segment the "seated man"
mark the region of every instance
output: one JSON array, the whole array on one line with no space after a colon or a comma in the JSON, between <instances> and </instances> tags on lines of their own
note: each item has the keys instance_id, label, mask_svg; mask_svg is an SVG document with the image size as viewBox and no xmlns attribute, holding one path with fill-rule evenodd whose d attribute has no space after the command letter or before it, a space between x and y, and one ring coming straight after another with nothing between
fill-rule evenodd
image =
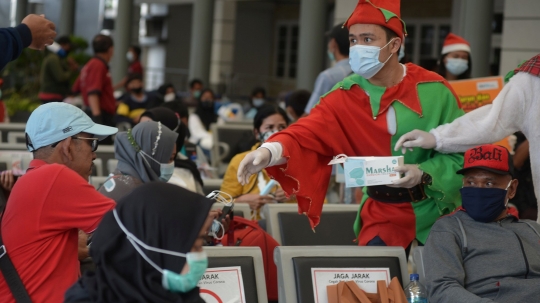
<instances>
[{"instance_id":1,"label":"seated man","mask_svg":"<svg viewBox=\"0 0 540 303\"><path fill-rule=\"evenodd\" d=\"M424 262L429 301L442 303L447 302L539 302L540 296L540 227L536 222L528 220L520 220L507 212L508 200L514 197L519 182L512 177L513 171L511 156L504 147L489 144L470 149L465 153L464 168L457 173L463 174L462 207L452 214L441 218L433 225L424 249Z\"/></svg>"},{"instance_id":2,"label":"seated man","mask_svg":"<svg viewBox=\"0 0 540 303\"><path fill-rule=\"evenodd\" d=\"M79 272L78 256L83 258L87 251L78 250L79 229L86 233L91 233L96 229L104 214L115 207L115 202L96 191L87 181L91 173L98 141L117 132L116 128L96 124L83 111L72 105L57 102L40 105L31 115L26 126L27 146L34 156L25 175L19 178L13 188L1 221L1 239L5 245L0 252L0 302L24 302L13 296L15 282L14 276L19 275L22 286L32 302L62 302L65 291L78 280ZM6 271L7 256L11 261L15 269Z\"/></svg>"}]
</instances>

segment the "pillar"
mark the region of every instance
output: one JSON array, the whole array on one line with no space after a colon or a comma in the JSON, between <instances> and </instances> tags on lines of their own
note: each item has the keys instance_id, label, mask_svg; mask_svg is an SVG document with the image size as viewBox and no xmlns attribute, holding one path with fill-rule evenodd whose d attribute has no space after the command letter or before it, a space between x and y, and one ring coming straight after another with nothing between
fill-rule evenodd
<instances>
[{"instance_id":1,"label":"pillar","mask_svg":"<svg viewBox=\"0 0 540 303\"><path fill-rule=\"evenodd\" d=\"M228 93L227 89L230 89L230 83L226 83L233 71L234 48L235 42L235 23L237 3L236 0L216 0L215 7L211 55L210 78L210 87L216 91L221 93L226 92Z\"/></svg>"},{"instance_id":2,"label":"pillar","mask_svg":"<svg viewBox=\"0 0 540 303\"><path fill-rule=\"evenodd\" d=\"M335 0L334 22L334 25L341 24L343 24L348 18L354 10L358 2L357 0Z\"/></svg>"},{"instance_id":3,"label":"pillar","mask_svg":"<svg viewBox=\"0 0 540 303\"><path fill-rule=\"evenodd\" d=\"M133 9L133 0L118 0L117 16L115 21L114 30L114 55L112 59L112 72L113 82L117 83L126 76L128 67L128 62L126 58L126 54L129 48L130 44Z\"/></svg>"},{"instance_id":4,"label":"pillar","mask_svg":"<svg viewBox=\"0 0 540 303\"><path fill-rule=\"evenodd\" d=\"M60 15L60 21L57 28L57 32L58 36L73 35L74 29L75 2L75 0L61 0Z\"/></svg>"},{"instance_id":5,"label":"pillar","mask_svg":"<svg viewBox=\"0 0 540 303\"><path fill-rule=\"evenodd\" d=\"M312 92L317 75L324 69L324 55L326 52L325 38L326 12L327 0L301 0L300 15L299 49L298 58L297 89L306 89Z\"/></svg>"},{"instance_id":6,"label":"pillar","mask_svg":"<svg viewBox=\"0 0 540 303\"><path fill-rule=\"evenodd\" d=\"M18 0L16 1L15 12L15 22L17 25L21 23L21 22L28 14L28 0Z\"/></svg>"},{"instance_id":7,"label":"pillar","mask_svg":"<svg viewBox=\"0 0 540 303\"><path fill-rule=\"evenodd\" d=\"M473 1L467 0L453 0L452 32L463 37L470 43L471 49L471 55L473 67L472 72L472 77L484 77L489 75L490 67L491 40L492 32L492 25L494 6L494 0L477 0Z\"/></svg>"},{"instance_id":8,"label":"pillar","mask_svg":"<svg viewBox=\"0 0 540 303\"><path fill-rule=\"evenodd\" d=\"M189 80L197 78L203 81L204 85L209 85L209 78L211 61L212 35L214 15L214 0L198 0L193 2L193 12L190 53Z\"/></svg>"}]
</instances>

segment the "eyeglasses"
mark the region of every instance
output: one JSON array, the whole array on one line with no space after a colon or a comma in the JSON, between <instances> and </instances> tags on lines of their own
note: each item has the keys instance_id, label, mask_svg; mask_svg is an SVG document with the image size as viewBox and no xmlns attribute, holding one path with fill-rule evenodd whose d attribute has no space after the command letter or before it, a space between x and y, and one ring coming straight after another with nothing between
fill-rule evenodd
<instances>
[{"instance_id":1,"label":"eyeglasses","mask_svg":"<svg viewBox=\"0 0 540 303\"><path fill-rule=\"evenodd\" d=\"M99 139L97 138L89 138L74 136L70 137L73 139L86 140L92 140L91 145L92 152L94 152L97 150L98 146ZM61 141L60 141L51 145L53 148L57 146Z\"/></svg>"}]
</instances>

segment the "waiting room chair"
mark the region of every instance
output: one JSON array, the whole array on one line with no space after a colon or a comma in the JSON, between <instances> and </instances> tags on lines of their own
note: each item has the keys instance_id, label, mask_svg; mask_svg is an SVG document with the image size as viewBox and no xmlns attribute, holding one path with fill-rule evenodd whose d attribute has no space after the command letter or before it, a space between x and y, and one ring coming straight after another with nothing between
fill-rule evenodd
<instances>
[{"instance_id":1,"label":"waiting room chair","mask_svg":"<svg viewBox=\"0 0 540 303\"><path fill-rule=\"evenodd\" d=\"M315 229L315 233L311 228L308 219L305 215L298 214L298 204L266 204L262 209L263 216L267 221L266 231L281 245L290 246L329 245L357 245L354 241L356 238L352 227L356 218L358 209L358 205L332 204L324 204L320 223Z\"/></svg>"},{"instance_id":2,"label":"waiting room chair","mask_svg":"<svg viewBox=\"0 0 540 303\"><path fill-rule=\"evenodd\" d=\"M221 188L221 184L223 183L223 179L203 179L204 186L203 187L203 191L205 195L207 195L213 191L218 190Z\"/></svg>"},{"instance_id":3,"label":"waiting room chair","mask_svg":"<svg viewBox=\"0 0 540 303\"><path fill-rule=\"evenodd\" d=\"M14 132L18 132L18 133L22 132L24 134L26 127L26 123L0 123L1 142L8 142L9 134L9 133ZM23 143L25 142L24 140Z\"/></svg>"},{"instance_id":4,"label":"waiting room chair","mask_svg":"<svg viewBox=\"0 0 540 303\"><path fill-rule=\"evenodd\" d=\"M227 267L240 266L243 280L243 283L246 302L251 302L266 303L268 302L262 253L259 247L205 247L204 249L208 256L208 268Z\"/></svg>"},{"instance_id":5,"label":"waiting room chair","mask_svg":"<svg viewBox=\"0 0 540 303\"><path fill-rule=\"evenodd\" d=\"M237 148L240 142L244 141L248 138L253 138L253 125L233 124L227 124L223 125L213 124L210 126L214 143L211 152L211 166L218 169L218 175L222 175L225 171L229 162L236 154Z\"/></svg>"},{"instance_id":6,"label":"waiting room chair","mask_svg":"<svg viewBox=\"0 0 540 303\"><path fill-rule=\"evenodd\" d=\"M101 177L104 176L103 163L102 159L98 158L97 157L94 161L93 159L93 164L92 175L95 176Z\"/></svg>"},{"instance_id":7,"label":"waiting room chair","mask_svg":"<svg viewBox=\"0 0 540 303\"><path fill-rule=\"evenodd\" d=\"M107 161L107 172L108 174L112 174L116 169L118 162L118 160L116 159L110 159L108 160Z\"/></svg>"},{"instance_id":8,"label":"waiting room chair","mask_svg":"<svg viewBox=\"0 0 540 303\"><path fill-rule=\"evenodd\" d=\"M12 131L7 134L7 142L10 143L21 144L25 144L26 142L25 132L23 131Z\"/></svg>"},{"instance_id":9,"label":"waiting room chair","mask_svg":"<svg viewBox=\"0 0 540 303\"><path fill-rule=\"evenodd\" d=\"M90 179L90 184L91 184L95 187L96 191L98 189L104 184L108 177L106 176L91 176Z\"/></svg>"},{"instance_id":10,"label":"waiting room chair","mask_svg":"<svg viewBox=\"0 0 540 303\"><path fill-rule=\"evenodd\" d=\"M390 273L389 281L396 276L402 285L408 281L408 276L407 263L403 247L364 247L357 246L353 247L335 246L280 246L275 249L274 257L278 272L279 303L299 303L314 302L314 293L311 268L388 268Z\"/></svg>"}]
</instances>

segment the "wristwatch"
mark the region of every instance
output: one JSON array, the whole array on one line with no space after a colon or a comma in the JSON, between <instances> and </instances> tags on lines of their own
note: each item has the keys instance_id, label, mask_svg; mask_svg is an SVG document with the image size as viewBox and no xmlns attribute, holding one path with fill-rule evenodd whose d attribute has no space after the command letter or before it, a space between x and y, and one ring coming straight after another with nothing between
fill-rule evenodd
<instances>
[{"instance_id":1,"label":"wristwatch","mask_svg":"<svg viewBox=\"0 0 540 303\"><path fill-rule=\"evenodd\" d=\"M426 185L431 185L432 183L432 176L424 172L423 173L421 180L421 184Z\"/></svg>"}]
</instances>

